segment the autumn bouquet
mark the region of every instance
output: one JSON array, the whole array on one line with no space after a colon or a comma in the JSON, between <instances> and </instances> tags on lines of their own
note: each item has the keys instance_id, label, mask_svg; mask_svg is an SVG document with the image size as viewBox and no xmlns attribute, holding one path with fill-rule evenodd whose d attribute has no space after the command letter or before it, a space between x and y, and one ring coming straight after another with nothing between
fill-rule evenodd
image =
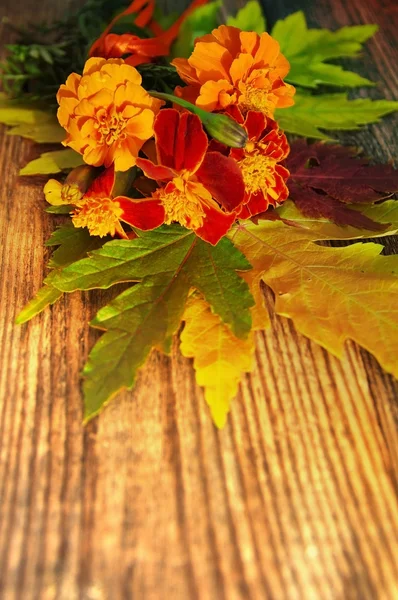
<instances>
[{"instance_id":1,"label":"autumn bouquet","mask_svg":"<svg viewBox=\"0 0 398 600\"><path fill-rule=\"evenodd\" d=\"M375 237L394 233L398 228L398 208L391 194L398 189L398 175L391 165L371 166L354 148L331 143L330 130L355 129L397 109L397 102L364 98L349 100L345 91L313 93L319 85L349 87L373 85L370 81L327 61L342 56L356 56L375 29L371 24L337 30L308 29L302 12L288 16L267 33L260 6L252 0L236 15L220 19L220 3L197 0L181 15L162 15L152 0L135 0L130 4L105 0L90 1L77 13L56 24L19 32L21 42L9 46L2 77L5 91L1 99L0 120L14 127L9 131L45 143L63 142L64 149L46 152L23 168L21 175L61 173L43 185L48 211L62 221L46 244L59 247L53 252L44 286L18 316L17 323L25 323L66 292L108 288L126 282L92 320L91 325L105 331L91 351L84 371L85 421L92 419L119 390L133 386L139 369L153 349L168 353L174 336L180 329L181 354L192 358L199 386L203 386L215 425L222 427L242 375L251 370L255 331L265 329L271 321L264 300L264 284L275 293L274 312L292 319L297 329L340 357L345 340L353 339L374 354L387 371L397 373L397 257L381 255L382 246L369 242L331 248L325 241ZM286 138L286 132L307 139Z\"/></svg>"}]
</instances>

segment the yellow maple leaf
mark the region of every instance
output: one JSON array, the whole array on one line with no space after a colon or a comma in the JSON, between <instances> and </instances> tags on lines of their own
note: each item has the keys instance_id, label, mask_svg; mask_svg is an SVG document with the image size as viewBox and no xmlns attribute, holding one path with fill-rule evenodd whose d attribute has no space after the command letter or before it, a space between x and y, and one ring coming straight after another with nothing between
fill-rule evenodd
<instances>
[{"instance_id":1,"label":"yellow maple leaf","mask_svg":"<svg viewBox=\"0 0 398 600\"><path fill-rule=\"evenodd\" d=\"M253 331L248 338L243 340L234 336L230 328L222 322L218 315L213 313L208 303L199 296L195 295L188 302L184 314L185 327L181 335L181 352L185 357L194 358L194 365L197 383L205 388L205 398L209 406L214 423L217 427L222 428L225 424L231 401L237 393L239 382L243 373L251 371L253 366L253 354L254 350Z\"/></svg>"},{"instance_id":2,"label":"yellow maple leaf","mask_svg":"<svg viewBox=\"0 0 398 600\"><path fill-rule=\"evenodd\" d=\"M231 234L232 241L245 255L253 267L252 278L261 278L275 293L275 310L277 314L290 318L294 321L296 329L319 344L338 357L342 357L345 340L352 339L374 355L386 371L398 375L398 256L381 256L383 246L373 243L356 243L346 247L331 248L314 243L325 236L318 232L291 227L279 222L264 221L258 225L248 222L241 223Z\"/></svg>"}]
</instances>

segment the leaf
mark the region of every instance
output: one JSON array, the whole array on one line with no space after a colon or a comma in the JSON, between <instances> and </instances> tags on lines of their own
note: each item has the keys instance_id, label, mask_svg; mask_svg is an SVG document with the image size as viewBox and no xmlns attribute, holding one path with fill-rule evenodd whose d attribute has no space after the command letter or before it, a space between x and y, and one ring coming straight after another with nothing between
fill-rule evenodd
<instances>
[{"instance_id":1,"label":"leaf","mask_svg":"<svg viewBox=\"0 0 398 600\"><path fill-rule=\"evenodd\" d=\"M315 218L324 217L339 225L350 225L354 227L377 231L385 230L388 224L380 224L362 213L347 206L347 202L360 204L376 202L385 198L392 193L398 191L398 172L390 165L369 165L367 158L358 158L358 152L355 148L319 143L308 145L305 140L298 140L292 144L290 154L285 163L290 173L289 196L304 215Z\"/></svg>"},{"instance_id":2,"label":"leaf","mask_svg":"<svg viewBox=\"0 0 398 600\"><path fill-rule=\"evenodd\" d=\"M347 205L354 211L360 211L365 216L374 221L385 224L386 229L378 232L369 232L369 230L362 229L349 226L342 227L335 224L326 218L304 216L291 201L285 202L282 206L278 207L277 212L281 218L291 222L302 228L304 237L309 235L307 230L310 230L310 235L317 239L334 240L369 238L381 237L398 233L398 200L387 200L380 204L370 205L363 207L356 205Z\"/></svg>"},{"instance_id":3,"label":"leaf","mask_svg":"<svg viewBox=\"0 0 398 600\"><path fill-rule=\"evenodd\" d=\"M253 31L259 34L259 35L266 31L266 24L260 3L256 0L249 0L245 6L239 10L235 17L228 17L226 24L230 26L234 26L244 31Z\"/></svg>"},{"instance_id":4,"label":"leaf","mask_svg":"<svg viewBox=\"0 0 398 600\"><path fill-rule=\"evenodd\" d=\"M183 317L185 326L180 337L181 341L180 350L185 357L193 358L197 384L205 388L205 398L210 408L213 421L217 427L222 428L225 424L231 401L237 393L239 383L243 373L251 371L253 366L254 343L252 332L245 341L234 336L231 331L211 309L207 302L196 295L188 301Z\"/></svg>"},{"instance_id":5,"label":"leaf","mask_svg":"<svg viewBox=\"0 0 398 600\"><path fill-rule=\"evenodd\" d=\"M361 99L349 100L346 93L311 95L299 89L295 96L295 103L292 107L276 110L276 117L281 128L287 132L305 137L330 140L332 139L320 129L333 130L353 130L358 129L363 125L379 121L381 117L398 110L398 101Z\"/></svg>"},{"instance_id":6,"label":"leaf","mask_svg":"<svg viewBox=\"0 0 398 600\"><path fill-rule=\"evenodd\" d=\"M178 36L173 45L171 51L171 58L188 58L192 52L194 47L194 42L197 37L210 33L218 24L218 14L222 3L221 0L217 0L200 6L189 15L184 21L180 29Z\"/></svg>"},{"instance_id":7,"label":"leaf","mask_svg":"<svg viewBox=\"0 0 398 600\"><path fill-rule=\"evenodd\" d=\"M104 239L91 236L87 229L81 229L75 228L72 224L68 224L59 228L53 232L45 246L60 246L53 254L49 263L49 266L59 270L69 264L86 256L89 251L97 248L104 243ZM53 287L52 283L57 273L56 269L45 278L43 287L41 287L35 296L23 309L16 318L16 324L21 324L28 321L41 312L48 306L54 304L63 294L63 292Z\"/></svg>"},{"instance_id":8,"label":"leaf","mask_svg":"<svg viewBox=\"0 0 398 600\"><path fill-rule=\"evenodd\" d=\"M292 319L297 330L316 342L338 357L342 357L345 340L352 339L373 354L385 370L398 377L398 256L380 256L383 246L372 243L357 243L347 247L331 248L314 243L319 237L310 231L291 227L277 221L264 221L257 225L247 222L241 224L231 236L235 244L246 256L253 266L253 270L261 275L264 282L271 287L275 295L275 310L278 314Z\"/></svg>"},{"instance_id":9,"label":"leaf","mask_svg":"<svg viewBox=\"0 0 398 600\"><path fill-rule=\"evenodd\" d=\"M64 205L50 205L45 208L45 212L52 214L69 214L74 210L74 206L72 205L66 205L62 204Z\"/></svg>"},{"instance_id":10,"label":"leaf","mask_svg":"<svg viewBox=\"0 0 398 600\"><path fill-rule=\"evenodd\" d=\"M344 70L341 66L325 63L325 60L343 57L356 57L362 48L362 44L376 32L378 28L376 25L365 25L350 27L345 27L334 32L327 29L308 29L304 13L299 11L276 23L271 34L280 44L281 51L289 61L291 68L286 78L289 82L311 88L315 88L322 84L346 87L352 87L375 84L355 73Z\"/></svg>"},{"instance_id":11,"label":"leaf","mask_svg":"<svg viewBox=\"0 0 398 600\"><path fill-rule=\"evenodd\" d=\"M83 258L91 251L97 249L102 246L105 242L111 240L110 236L103 238L92 236L86 228L76 228L70 223L56 229L47 241L45 245L50 247L55 246L59 246L53 253L48 264L49 268L63 268Z\"/></svg>"},{"instance_id":12,"label":"leaf","mask_svg":"<svg viewBox=\"0 0 398 600\"><path fill-rule=\"evenodd\" d=\"M93 326L107 331L92 350L83 373L85 377L85 419L90 420L121 388L132 388L138 368L143 365L153 346L168 353L174 332L178 329L184 310L187 296L191 288L199 290L216 313L228 324L237 337L247 337L251 327L250 307L254 304L248 286L236 272L248 270L250 265L245 258L228 239L221 240L217 246L208 245L190 231L176 225L161 227L154 231L140 232L140 237L132 240L114 240L106 244L88 258L69 266L53 279L54 286L63 291L72 291L79 289L106 288L118 282L137 282L100 311L92 322Z\"/></svg>"},{"instance_id":13,"label":"leaf","mask_svg":"<svg viewBox=\"0 0 398 600\"><path fill-rule=\"evenodd\" d=\"M18 315L15 321L16 324L20 325L30 320L49 306L55 303L63 294L63 293L50 285L44 285L37 293L33 299L26 305Z\"/></svg>"},{"instance_id":14,"label":"leaf","mask_svg":"<svg viewBox=\"0 0 398 600\"><path fill-rule=\"evenodd\" d=\"M58 173L65 170L70 170L85 163L83 162L82 156L73 150L68 149L61 150L43 153L40 157L30 162L20 170L19 175L26 176Z\"/></svg>"},{"instance_id":15,"label":"leaf","mask_svg":"<svg viewBox=\"0 0 398 600\"><path fill-rule=\"evenodd\" d=\"M177 226L164 226L149 232L139 232L140 237L132 240L114 240L106 244L100 249L92 253L90 257L69 266L58 275L55 282L56 287L67 292L97 288L105 289L117 283L141 281L151 276L172 277L171 284L178 278L183 278L189 287L194 287L203 292L213 308L239 337L247 335L251 327L249 308L253 303L247 286L235 270L244 271L250 268L249 264L227 239L223 239L214 247L197 237L193 232Z\"/></svg>"},{"instance_id":16,"label":"leaf","mask_svg":"<svg viewBox=\"0 0 398 600\"><path fill-rule=\"evenodd\" d=\"M0 122L13 128L7 132L10 135L19 135L33 140L39 143L57 143L62 141L65 137L65 132L58 123L56 115L51 112L36 108L34 104L24 103L9 99L4 93L0 93Z\"/></svg>"}]
</instances>

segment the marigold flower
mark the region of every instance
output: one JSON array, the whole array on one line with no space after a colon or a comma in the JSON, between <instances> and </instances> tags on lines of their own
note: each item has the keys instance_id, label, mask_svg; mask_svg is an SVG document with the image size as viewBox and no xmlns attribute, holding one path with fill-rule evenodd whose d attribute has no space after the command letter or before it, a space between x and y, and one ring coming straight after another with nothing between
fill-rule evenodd
<instances>
[{"instance_id":1,"label":"marigold flower","mask_svg":"<svg viewBox=\"0 0 398 600\"><path fill-rule=\"evenodd\" d=\"M176 38L183 22L196 8L206 3L208 0L194 0L190 5L171 26L167 31L163 31L153 18L155 4L154 0L133 0L129 7L114 18L104 31L102 35L95 41L90 50L89 55L110 58L128 57L125 61L131 65L136 66L140 64L151 62L155 57L166 56L170 55L170 48L172 43ZM141 38L135 34L125 33L120 35L110 32L120 18L133 14L136 15L134 23L139 27L146 27L155 35L151 38Z\"/></svg>"},{"instance_id":2,"label":"marigold flower","mask_svg":"<svg viewBox=\"0 0 398 600\"><path fill-rule=\"evenodd\" d=\"M141 76L135 68L126 64L122 59L113 59L91 58L86 63L82 76L72 73L56 95L59 104L58 119L62 127L66 129L68 135L63 144L69 146L83 155L84 161L90 165L109 167L113 162L116 170L125 171L134 165L141 147L153 134L154 119L162 104L159 100L151 97L141 85Z\"/></svg>"},{"instance_id":3,"label":"marigold flower","mask_svg":"<svg viewBox=\"0 0 398 600\"><path fill-rule=\"evenodd\" d=\"M80 165L72 170L68 175L63 183L53 179L49 179L44 187L43 191L47 202L54 206L74 204L83 197L84 193L88 190L95 177L98 170L88 165Z\"/></svg>"},{"instance_id":4,"label":"marigold flower","mask_svg":"<svg viewBox=\"0 0 398 600\"><path fill-rule=\"evenodd\" d=\"M229 156L236 160L242 172L245 188L245 197L238 216L242 219L246 219L265 211L271 204L274 208L286 200L289 192L286 183L290 172L280 164L289 154L290 148L286 136L278 127L276 122L259 112L249 111L243 123L248 135L248 142L244 148L232 148L229 152ZM237 119L242 119L238 111L234 111Z\"/></svg>"},{"instance_id":5,"label":"marigold flower","mask_svg":"<svg viewBox=\"0 0 398 600\"><path fill-rule=\"evenodd\" d=\"M193 52L189 59L177 58L172 61L182 79L189 85L185 88L176 87L176 94L196 103L200 107L209 111L225 110L228 106L237 105L244 115L248 110L259 111L272 117L276 108L288 107L293 104L294 87L282 81L290 69L289 61L280 53L279 43L267 33L259 35L254 32L246 32L231 26L221 25L210 34L197 38Z\"/></svg>"},{"instance_id":6,"label":"marigold flower","mask_svg":"<svg viewBox=\"0 0 398 600\"><path fill-rule=\"evenodd\" d=\"M244 186L241 172L235 160L216 152L208 152L208 140L198 116L188 113L180 113L174 109L163 109L157 117L155 123L156 160L137 158L137 164L148 178L155 180L161 185L152 195L152 199L160 200L165 213L164 223L178 222L183 226L193 230L198 236L214 245L226 234L235 220L244 196Z\"/></svg>"},{"instance_id":7,"label":"marigold flower","mask_svg":"<svg viewBox=\"0 0 398 600\"><path fill-rule=\"evenodd\" d=\"M77 192L73 195L63 196L61 203L54 199L53 194L62 193L63 188L67 190L66 186L54 180L49 180L45 187L46 199L53 204L71 204L75 207L72 216L72 221L75 227L87 227L91 235L102 237L109 235L113 236L117 235L124 238L128 237L122 226L123 221L141 230L152 229L162 224L165 216L164 210L159 200L147 199L134 199L114 192L121 187L117 183L117 174L111 166L92 182L86 193Z\"/></svg>"}]
</instances>

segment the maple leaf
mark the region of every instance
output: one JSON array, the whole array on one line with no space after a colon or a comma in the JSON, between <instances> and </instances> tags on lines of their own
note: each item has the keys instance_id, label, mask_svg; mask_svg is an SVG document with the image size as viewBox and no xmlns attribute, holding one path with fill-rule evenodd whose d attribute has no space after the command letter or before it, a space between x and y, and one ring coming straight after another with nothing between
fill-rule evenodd
<instances>
[{"instance_id":1,"label":"maple leaf","mask_svg":"<svg viewBox=\"0 0 398 600\"><path fill-rule=\"evenodd\" d=\"M216 427L222 428L225 424L231 401L237 393L239 383L243 373L251 371L253 366L254 343L252 331L246 340L238 339L218 316L213 313L208 303L196 294L189 299L183 317L185 325L180 337L181 341L180 348L182 354L186 357L194 359L194 364L197 384L205 388L205 399L210 408L211 414Z\"/></svg>"},{"instance_id":2,"label":"maple leaf","mask_svg":"<svg viewBox=\"0 0 398 600\"><path fill-rule=\"evenodd\" d=\"M49 266L54 269L45 279L42 286L34 297L22 310L18 315L16 319L16 324L22 324L28 321L41 312L48 306L53 304L62 296L63 292L59 290L52 285L53 280L59 270L71 263L84 257L90 251L101 246L105 240L97 237L90 236L88 230L84 229L77 229L73 225L68 223L54 231L46 243L46 246L59 246L52 255Z\"/></svg>"},{"instance_id":3,"label":"maple leaf","mask_svg":"<svg viewBox=\"0 0 398 600\"><path fill-rule=\"evenodd\" d=\"M398 110L398 102L394 101L365 99L361 98L349 100L346 93L339 93L312 95L302 90L297 90L294 98L295 102L293 106L276 111L276 118L281 129L290 133L309 138L315 138L327 140L333 140L330 136L321 131L321 129L332 130L357 130L363 125L379 121L381 117Z\"/></svg>"},{"instance_id":4,"label":"maple leaf","mask_svg":"<svg viewBox=\"0 0 398 600\"><path fill-rule=\"evenodd\" d=\"M294 228L277 221L262 221L257 225L248 222L240 224L231 235L235 245L244 253L253 266L253 270L275 293L275 313L292 319L297 330L316 342L338 357L342 357L345 341L351 339L372 353L386 371L398 376L398 256L380 256L383 246L372 243L356 243L346 247L333 248L316 244L323 236L301 228Z\"/></svg>"},{"instance_id":5,"label":"maple leaf","mask_svg":"<svg viewBox=\"0 0 398 600\"><path fill-rule=\"evenodd\" d=\"M358 157L356 148L318 143L309 145L304 139L292 143L290 156L286 159L286 166L290 172L289 195L299 209L305 216L317 218L324 217L339 225L346 225L376 231L383 231L389 226L373 220L359 211L347 206L346 203L357 204L371 203L384 199L392 193L398 190L398 171L393 169L391 165L369 165L367 159Z\"/></svg>"},{"instance_id":6,"label":"maple leaf","mask_svg":"<svg viewBox=\"0 0 398 600\"><path fill-rule=\"evenodd\" d=\"M86 421L96 415L101 409L121 388L132 388L138 368L142 366L152 348L158 348L168 353L173 335L179 327L189 291L193 288L200 291L212 308L231 329L237 337L245 338L251 330L250 308L254 302L247 284L236 272L250 269L250 265L240 251L226 238L222 239L217 246L210 245L179 225L161 227L153 231L139 233L139 237L132 240L115 240L108 243L85 259L75 263L66 268L52 280L53 285L64 292L80 289L105 288L120 282L137 282L98 312L91 325L107 331L92 350L84 370L85 412Z\"/></svg>"},{"instance_id":7,"label":"maple leaf","mask_svg":"<svg viewBox=\"0 0 398 600\"><path fill-rule=\"evenodd\" d=\"M308 237L308 232L314 239L323 240L348 240L353 239L382 237L398 233L398 201L394 200L387 200L379 204L373 204L364 206L358 205L348 205L351 210L359 212L370 219L384 225L386 229L376 232L349 226L341 227L324 217L305 216L295 205L290 199L275 211L283 221L291 225L295 225L304 230L303 235ZM255 273L252 270L248 273Z\"/></svg>"},{"instance_id":8,"label":"maple leaf","mask_svg":"<svg viewBox=\"0 0 398 600\"><path fill-rule=\"evenodd\" d=\"M308 29L304 13L299 11L276 23L271 34L280 44L281 51L290 62L290 71L286 78L289 82L307 87L314 88L322 84L346 87L367 86L374 85L371 81L353 72L347 71L340 66L323 62L327 60L343 57L356 57L362 48L362 44L376 32L378 27L374 25L347 26L334 32L327 29Z\"/></svg>"}]
</instances>

